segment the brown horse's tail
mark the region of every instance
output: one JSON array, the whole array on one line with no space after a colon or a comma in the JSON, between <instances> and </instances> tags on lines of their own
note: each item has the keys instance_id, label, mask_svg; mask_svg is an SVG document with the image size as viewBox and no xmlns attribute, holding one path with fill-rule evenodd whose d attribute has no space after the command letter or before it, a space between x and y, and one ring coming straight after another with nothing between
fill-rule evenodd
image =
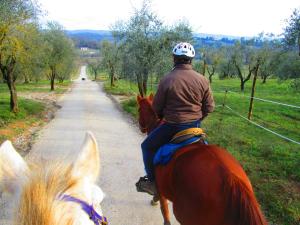
<instances>
[{"instance_id":1,"label":"brown horse's tail","mask_svg":"<svg viewBox=\"0 0 300 225\"><path fill-rule=\"evenodd\" d=\"M245 225L267 225L267 222L263 214L260 209L260 207L250 186L250 190L245 181L228 171L225 173L228 173L226 177L228 178L227 182L224 182L224 189L225 195L228 198L226 202L228 203L227 208L226 219L228 222L228 224Z\"/></svg>"}]
</instances>

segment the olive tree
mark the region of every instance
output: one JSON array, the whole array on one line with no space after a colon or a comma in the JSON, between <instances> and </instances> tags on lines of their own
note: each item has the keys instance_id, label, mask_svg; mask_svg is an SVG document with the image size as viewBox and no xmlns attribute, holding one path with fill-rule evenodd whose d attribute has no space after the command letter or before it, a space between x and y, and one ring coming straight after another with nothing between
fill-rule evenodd
<instances>
[{"instance_id":1,"label":"olive tree","mask_svg":"<svg viewBox=\"0 0 300 225\"><path fill-rule=\"evenodd\" d=\"M236 74L240 80L240 85L241 91L244 91L245 85L245 84L251 77L253 73L258 72L257 68L258 68L261 63L260 56L256 48L250 45L244 44L243 45L239 42L237 42L234 47L233 55L231 57L232 63L235 69Z\"/></svg>"},{"instance_id":2,"label":"olive tree","mask_svg":"<svg viewBox=\"0 0 300 225\"><path fill-rule=\"evenodd\" d=\"M89 70L93 73L94 77L95 82L97 80L97 76L100 69L102 65L101 63L101 59L98 57L94 57L89 59L88 58L87 62Z\"/></svg>"},{"instance_id":3,"label":"olive tree","mask_svg":"<svg viewBox=\"0 0 300 225\"><path fill-rule=\"evenodd\" d=\"M15 82L17 73L14 73L16 67L20 61L26 57L27 52L30 52L30 47L26 41L31 34L34 28L35 21L38 10L37 6L30 0L1 0L0 9L0 70L2 74L3 78L6 82L8 86L10 93L10 110L16 113L20 110L18 109L17 92Z\"/></svg>"},{"instance_id":4,"label":"olive tree","mask_svg":"<svg viewBox=\"0 0 300 225\"><path fill-rule=\"evenodd\" d=\"M55 22L48 22L47 28L44 32L44 37L47 47L47 64L50 70L49 77L51 88L51 90L54 90L55 79L57 79L59 73L65 73L69 74L71 70L72 64L75 56L74 53L74 46L72 41L65 34L61 25ZM62 74L65 75L67 74Z\"/></svg>"},{"instance_id":5,"label":"olive tree","mask_svg":"<svg viewBox=\"0 0 300 225\"><path fill-rule=\"evenodd\" d=\"M141 9L135 11L134 15L127 21L118 22L113 28L113 34L120 50L119 56L121 61L121 67L125 74L123 74L131 79L133 74L138 85L140 94L143 96L147 94L148 78L155 73L159 76L161 76L162 72L166 71L166 68L170 69L172 61L171 56L171 49L176 41L188 41L192 40L192 35L190 27L185 22L181 22L172 27L166 27L156 14L151 11L150 5L150 1L144 1Z\"/></svg>"},{"instance_id":6,"label":"olive tree","mask_svg":"<svg viewBox=\"0 0 300 225\"><path fill-rule=\"evenodd\" d=\"M117 68L119 65L119 49L117 46L116 42L112 43L108 41L103 41L101 44L101 51L102 59L101 63L103 68L108 72L110 78L110 82L111 86L115 86L116 74Z\"/></svg>"},{"instance_id":7,"label":"olive tree","mask_svg":"<svg viewBox=\"0 0 300 225\"><path fill-rule=\"evenodd\" d=\"M300 56L300 7L299 9L295 9L290 17L287 21L287 25L284 29L284 42L285 46L293 48L293 47L297 47L298 49L298 56Z\"/></svg>"}]
</instances>

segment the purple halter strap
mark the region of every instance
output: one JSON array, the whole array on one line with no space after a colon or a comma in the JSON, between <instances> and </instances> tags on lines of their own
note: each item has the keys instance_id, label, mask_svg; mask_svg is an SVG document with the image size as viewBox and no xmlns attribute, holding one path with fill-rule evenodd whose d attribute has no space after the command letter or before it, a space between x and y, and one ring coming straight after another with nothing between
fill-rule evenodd
<instances>
[{"instance_id":1,"label":"purple halter strap","mask_svg":"<svg viewBox=\"0 0 300 225\"><path fill-rule=\"evenodd\" d=\"M64 195L66 194L59 196L61 197L60 199L64 201L74 202L79 204L81 207L83 211L87 213L90 219L91 220L93 221L95 225L108 225L108 223L107 218L103 216L103 217L97 213L93 206L77 198L73 197L69 195Z\"/></svg>"}]
</instances>

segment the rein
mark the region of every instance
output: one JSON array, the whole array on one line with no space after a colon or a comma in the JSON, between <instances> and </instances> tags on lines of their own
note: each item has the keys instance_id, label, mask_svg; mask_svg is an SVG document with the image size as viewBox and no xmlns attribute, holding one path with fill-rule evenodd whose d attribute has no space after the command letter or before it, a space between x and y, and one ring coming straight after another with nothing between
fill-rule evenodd
<instances>
[{"instance_id":1,"label":"rein","mask_svg":"<svg viewBox=\"0 0 300 225\"><path fill-rule=\"evenodd\" d=\"M158 119L156 120L144 127L141 127L140 125L141 130L148 133L148 134L157 127L157 126L162 124L163 122L162 120Z\"/></svg>"},{"instance_id":2,"label":"rein","mask_svg":"<svg viewBox=\"0 0 300 225\"><path fill-rule=\"evenodd\" d=\"M108 225L108 223L107 218L98 214L92 205L90 205L84 201L77 198L73 197L69 195L63 194L65 195L61 195L61 200L69 202L73 202L78 203L81 207L83 211L87 213L90 219L91 220L93 221L95 225Z\"/></svg>"}]
</instances>

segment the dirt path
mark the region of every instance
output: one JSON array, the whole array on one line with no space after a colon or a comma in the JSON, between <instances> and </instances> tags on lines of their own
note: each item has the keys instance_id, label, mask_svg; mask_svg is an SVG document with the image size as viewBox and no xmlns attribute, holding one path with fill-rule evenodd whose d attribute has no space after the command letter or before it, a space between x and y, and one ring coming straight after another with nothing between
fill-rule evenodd
<instances>
[{"instance_id":1,"label":"dirt path","mask_svg":"<svg viewBox=\"0 0 300 225\"><path fill-rule=\"evenodd\" d=\"M76 156L84 137L85 132L90 129L95 135L98 142L101 154L101 173L99 184L106 194L105 198L102 205L104 214L109 220L109 225L158 225L163 223L159 207L152 207L149 203L150 198L147 194L137 193L134 185L140 176L144 175L140 145L144 137L139 132L137 128L120 112L112 101L106 95L98 84L89 80L82 81L80 77L86 77L85 69L83 66L79 79L75 81L72 91L66 94L60 103L62 107L57 113L55 118L39 133L39 137L27 157L38 160L43 159L47 160L58 159L73 160ZM6 207L2 199L0 203L0 224L11 224L3 222L8 220L3 208ZM173 224L179 224L174 221Z\"/></svg>"}]
</instances>

